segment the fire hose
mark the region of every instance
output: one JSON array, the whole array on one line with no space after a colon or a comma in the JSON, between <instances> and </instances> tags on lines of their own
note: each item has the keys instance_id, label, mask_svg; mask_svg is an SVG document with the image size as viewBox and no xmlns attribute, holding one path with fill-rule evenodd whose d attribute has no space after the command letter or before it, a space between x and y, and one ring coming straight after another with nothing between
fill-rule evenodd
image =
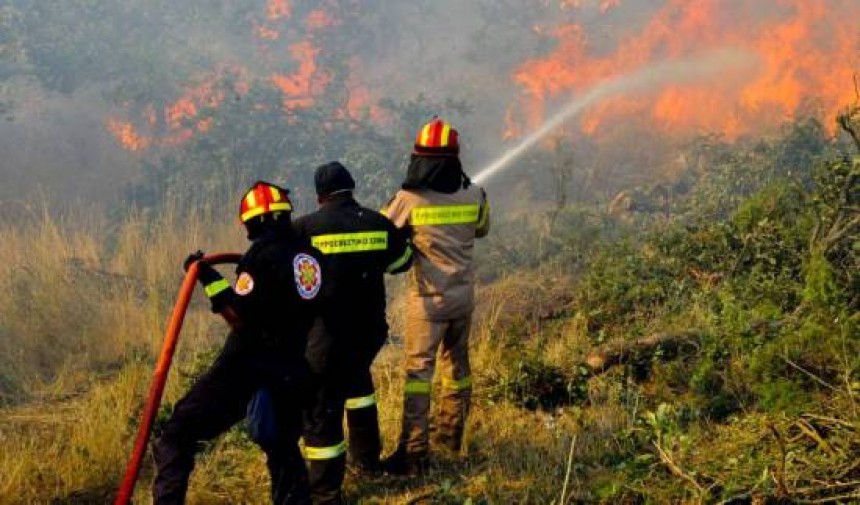
<instances>
[{"instance_id":1,"label":"fire hose","mask_svg":"<svg viewBox=\"0 0 860 505\"><path fill-rule=\"evenodd\" d=\"M186 312L197 281L198 273L198 262L194 262L188 269L181 285L173 311L169 320L159 357L155 369L131 457L116 498L115 505L128 505L131 499L154 421L158 412L167 378ZM242 255L234 253L222 253L203 256L202 261L212 265L237 263Z\"/></svg>"}]
</instances>

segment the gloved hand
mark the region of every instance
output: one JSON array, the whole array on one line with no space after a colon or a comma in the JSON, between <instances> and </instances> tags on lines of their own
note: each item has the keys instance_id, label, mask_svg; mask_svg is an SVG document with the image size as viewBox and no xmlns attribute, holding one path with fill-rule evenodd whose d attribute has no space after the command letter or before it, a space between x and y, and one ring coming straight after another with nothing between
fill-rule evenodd
<instances>
[{"instance_id":1,"label":"gloved hand","mask_svg":"<svg viewBox=\"0 0 860 505\"><path fill-rule=\"evenodd\" d=\"M183 269L187 272L191 265L196 262L201 260L204 256L204 252L198 249L196 252L189 254L186 258L183 263Z\"/></svg>"}]
</instances>

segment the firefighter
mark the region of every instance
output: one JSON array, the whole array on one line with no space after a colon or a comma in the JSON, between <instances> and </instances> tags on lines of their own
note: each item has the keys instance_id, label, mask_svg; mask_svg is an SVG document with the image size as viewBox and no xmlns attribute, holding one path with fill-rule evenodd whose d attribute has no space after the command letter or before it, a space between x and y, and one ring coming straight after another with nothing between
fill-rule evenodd
<instances>
[{"instance_id":1,"label":"firefighter","mask_svg":"<svg viewBox=\"0 0 860 505\"><path fill-rule=\"evenodd\" d=\"M233 287L210 265L201 260L202 252L189 255L184 264L186 270L195 261L199 262L199 279L211 303L211 309L226 320L231 329L224 346L215 361L176 405L153 449L156 471L153 487L154 504L183 504L199 442L213 439L244 418L250 401L262 390L270 401L278 430L260 445L266 454L271 480L271 495L274 504L310 504L306 468L298 446L309 371L304 357L307 335L316 316L322 284L321 255L293 231L290 218L292 208L287 190L266 182L258 182L246 192L241 202L240 218L252 243L236 267L237 279Z\"/></svg>"},{"instance_id":2,"label":"firefighter","mask_svg":"<svg viewBox=\"0 0 860 505\"><path fill-rule=\"evenodd\" d=\"M349 436L348 450L351 466L366 475L378 471L381 448L376 399L370 366L388 336L384 273L401 273L410 267L412 252L406 237L385 217L376 211L360 206L353 197L355 183L349 171L340 163L333 162L317 168L314 177L319 209L296 220L295 225L298 233L309 238L314 246L323 253L326 282L323 288L329 310L324 311L320 324L312 330L307 355L313 371L321 375L322 385L313 408L308 413L304 437L305 455L308 461L311 490L314 503L342 503L340 489L344 475L346 454L343 425L345 407Z\"/></svg>"},{"instance_id":3,"label":"firefighter","mask_svg":"<svg viewBox=\"0 0 860 505\"><path fill-rule=\"evenodd\" d=\"M446 122L435 117L417 133L405 182L383 211L398 228L411 228L414 253L414 267L409 277L405 334L406 372L402 429L397 449L383 463L385 470L395 474L416 474L426 465L429 443L429 411L431 400L431 387L438 351L441 347L441 373L440 412L434 431L434 446L456 454L460 452L465 422L470 408L472 379L468 354L468 340L474 303L474 241L489 232L489 205L484 190L473 184L463 171L460 161L458 132Z\"/></svg>"}]
</instances>

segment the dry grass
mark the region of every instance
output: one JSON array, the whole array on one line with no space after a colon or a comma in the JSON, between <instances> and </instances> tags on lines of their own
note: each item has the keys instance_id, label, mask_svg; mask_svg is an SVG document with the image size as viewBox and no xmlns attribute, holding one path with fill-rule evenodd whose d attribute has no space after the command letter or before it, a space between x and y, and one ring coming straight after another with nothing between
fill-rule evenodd
<instances>
[{"instance_id":1,"label":"dry grass","mask_svg":"<svg viewBox=\"0 0 860 505\"><path fill-rule=\"evenodd\" d=\"M0 230L0 280L13 288L0 295L5 310L0 325L0 358L6 406L0 412L0 503L103 503L110 500L123 471L137 424L134 412L138 412L151 376L151 367L181 274L178 266L185 254L203 244L222 251L241 249L245 243L233 222L206 228L198 218L183 218L170 208L156 217L132 213L118 227L96 214L56 218L42 212L23 225L4 224ZM469 432L468 455L463 459L440 458L428 476L410 482L392 479L370 482L346 481L346 494L360 503L460 503L467 497L480 497L492 503L548 503L561 491L572 434L582 431L569 414L528 413L509 405L483 402L480 389L483 371L503 365L496 343L508 338L504 328L530 295L539 303L549 303L546 297L534 292L509 296L513 288L503 287L488 293L476 319L473 358L479 389ZM268 498L268 479L262 454L237 431L215 442L201 457L192 480L189 503L265 503ZM399 429L402 376L400 347L387 345L375 366L386 450L391 450ZM225 329L198 298L186 320L176 370L219 342ZM566 337L547 351L563 364L564 348L580 339L576 331L566 331ZM152 470L147 461L138 486L137 501L146 503ZM175 371L169 380L165 403L175 401L183 392ZM400 334L399 295L391 305L393 335ZM577 452L590 450L589 433L581 434ZM392 291L400 293L395 280Z\"/></svg>"},{"instance_id":2,"label":"dry grass","mask_svg":"<svg viewBox=\"0 0 860 505\"><path fill-rule=\"evenodd\" d=\"M0 411L0 503L105 503L111 500L126 464L164 326L181 277L180 263L187 252L203 245L212 251L242 250L245 245L240 229L228 217L218 226L205 226L199 217L183 217L169 207L161 216L131 214L117 226L96 214L58 218L39 213L23 226L0 225L0 280L13 287L0 295L4 310L0 324L0 385L5 405ZM589 349L584 317L570 312L569 293L573 281L545 267L540 271L503 279L481 288L473 329L472 358L476 381L475 398L463 458L439 455L426 475L413 479L384 478L358 481L349 475L344 488L350 501L369 504L446 503L612 503L614 499L604 497L605 489L620 486L621 492L610 496L648 496L655 501L692 499L692 495L656 456L641 423L649 385L635 386L612 374L590 380L587 404L546 411L527 411L491 394L495 379L516 357L528 354L557 369L570 370ZM189 504L268 503L268 478L263 455L238 428L218 439L201 454L191 484ZM775 442L761 447L763 421L752 419L750 425L736 424L700 433L700 450L685 450L665 439L665 450L682 471L698 475L728 475L727 460L756 469L757 475L735 481L739 489L755 485L773 458ZM198 294L187 317L178 357L165 394L165 405L179 399L186 386L177 373L222 341L225 329ZM386 452L393 449L399 430L403 380L401 349L396 339L382 351L374 367ZM402 279L390 282L392 335L402 335L403 292ZM137 488L136 503L148 503L152 470L148 457ZM640 454L651 458L636 481L624 482L625 466Z\"/></svg>"},{"instance_id":3,"label":"dry grass","mask_svg":"<svg viewBox=\"0 0 860 505\"><path fill-rule=\"evenodd\" d=\"M96 212L57 218L45 211L32 215L23 223L0 223L0 282L9 288L0 292L0 303L4 308L0 322L0 395L0 404L42 397L74 394L81 382L86 383L91 374L120 366L139 349L158 349L161 337L160 332L182 274L179 265L186 254L201 244L213 244L228 250L237 248L238 227L219 227L203 236L199 219L187 218L180 220L176 211L169 208L154 219L131 213L118 227Z\"/></svg>"},{"instance_id":4,"label":"dry grass","mask_svg":"<svg viewBox=\"0 0 860 505\"><path fill-rule=\"evenodd\" d=\"M204 235L199 218L181 218L171 207L155 218L132 213L117 226L95 211L71 216L51 216L47 211L31 212L20 223L0 223L0 282L9 288L0 292L0 386L0 436L0 503L36 503L54 500L103 503L104 493L112 494L127 455L136 419L131 419L148 387L150 360L160 346L162 329L182 275L180 264L186 253L204 244L217 245L219 250L234 250L243 243L239 228L231 223L208 229ZM195 310L188 317L181 354L192 355L215 340L222 331L205 311Z\"/></svg>"},{"instance_id":5,"label":"dry grass","mask_svg":"<svg viewBox=\"0 0 860 505\"><path fill-rule=\"evenodd\" d=\"M776 478L784 480L786 490L812 497L825 496L817 480L831 477L826 462L837 462L855 475L850 456L857 446L856 421L837 414L854 411L850 402L822 425L831 438L826 444L796 435L799 421L753 414L724 425L681 428L671 423L658 430L641 422L656 397L669 398L673 392L653 393L661 387L658 372L650 384L631 384L616 373L590 379L585 404L529 412L493 395L494 381L518 356L531 355L560 370L571 370L589 349L585 317L571 312L568 294L573 281L547 269L499 280L481 289L473 327L472 362L476 381L475 400L467 431L466 452L459 458L439 454L427 474L415 479L382 478L360 481L348 475L344 489L350 502L369 504L440 503L634 503L646 497L655 503L712 502L719 484L724 494L772 496ZM0 281L11 287L0 294L3 311L0 321L0 447L0 503L110 503L126 464L164 326L181 277L178 266L186 253L202 245L221 251L241 250L245 245L239 229L227 218L221 225L204 227L199 219L168 211L158 217L131 214L117 227L96 214L58 219L40 213L22 226L0 225ZM268 478L263 455L237 428L210 445L200 457L191 484L189 504L268 503ZM185 393L178 373L221 342L226 329L198 295L187 317L177 359L164 397L167 405ZM402 351L396 338L382 352L374 366L386 452L392 450L398 437L402 394ZM390 281L392 335L402 335L403 280ZM147 504L153 469L147 457L134 501ZM791 454L806 453L808 460L787 459L780 468L780 445L770 426L776 426Z\"/></svg>"}]
</instances>

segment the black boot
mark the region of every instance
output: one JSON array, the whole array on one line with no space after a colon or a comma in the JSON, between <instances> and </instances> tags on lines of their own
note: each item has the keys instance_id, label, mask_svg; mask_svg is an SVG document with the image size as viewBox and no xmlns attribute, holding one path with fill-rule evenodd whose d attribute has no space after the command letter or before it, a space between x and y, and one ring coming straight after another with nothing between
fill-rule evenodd
<instances>
[{"instance_id":1,"label":"black boot","mask_svg":"<svg viewBox=\"0 0 860 505\"><path fill-rule=\"evenodd\" d=\"M416 453L408 452L405 447L401 445L390 455L381 462L382 470L391 475L416 476L421 475L426 473L428 469L428 458L426 453Z\"/></svg>"}]
</instances>

